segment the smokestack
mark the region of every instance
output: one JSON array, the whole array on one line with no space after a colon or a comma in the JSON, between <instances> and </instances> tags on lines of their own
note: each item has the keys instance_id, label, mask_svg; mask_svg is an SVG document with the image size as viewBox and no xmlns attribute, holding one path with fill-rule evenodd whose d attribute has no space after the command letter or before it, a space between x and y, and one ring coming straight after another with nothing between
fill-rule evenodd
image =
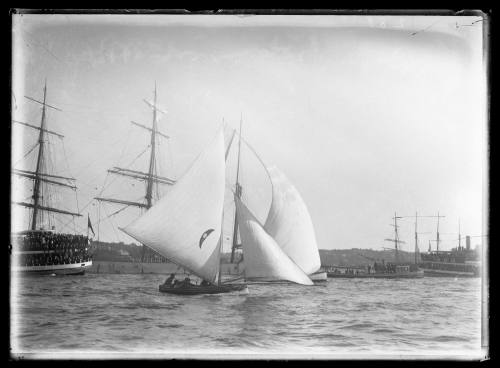
<instances>
[{"instance_id":1,"label":"smokestack","mask_svg":"<svg viewBox=\"0 0 500 368\"><path fill-rule=\"evenodd\" d=\"M466 236L466 249L469 250L470 250L470 236Z\"/></svg>"}]
</instances>

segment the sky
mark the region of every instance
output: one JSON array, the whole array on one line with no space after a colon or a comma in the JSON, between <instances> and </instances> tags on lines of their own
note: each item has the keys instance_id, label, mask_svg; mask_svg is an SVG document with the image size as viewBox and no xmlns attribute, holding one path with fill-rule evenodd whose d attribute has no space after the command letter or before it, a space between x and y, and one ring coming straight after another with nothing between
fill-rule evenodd
<instances>
[{"instance_id":1,"label":"sky","mask_svg":"<svg viewBox=\"0 0 500 368\"><path fill-rule=\"evenodd\" d=\"M383 239L393 237L393 213L405 217L399 221L400 239L407 241L403 249L413 250L414 217L415 213L430 216L440 215L441 250L456 246L459 220L462 235L478 236L487 233L487 164L486 79L483 57L483 23L480 17L422 16L296 16L172 15L13 15L13 35L12 119L40 125L41 107L22 96L42 99L44 80L47 84L47 102L63 111L48 109L47 128L63 134L64 140L51 136L52 164L57 174L74 176L78 190L65 194L53 193L59 208L75 209L84 215L80 218L57 220L58 230L86 232L87 213L100 240L134 242L119 230L140 215L139 209L95 202L96 195L142 201L145 189L143 183L106 173L114 165L147 172L149 135L146 131L131 124L131 120L150 126L153 114L142 99L151 100L156 83L159 104L167 113L157 125L170 139L160 139L159 174L177 180L224 123L227 139L242 121L242 134L266 165L279 167L300 192L311 214L319 249L367 248L380 249L393 246ZM246 146L242 145L240 177L245 197L263 222L270 203L270 191L262 166ZM12 129L12 167L33 170L37 151L26 154L38 138L34 130L16 124ZM230 232L234 211L229 190L235 183L236 143L228 160L228 192L224 227ZM427 250L429 239L435 239L436 218L419 218L420 249ZM13 198L29 199L30 180L13 178ZM13 230L27 228L26 211L14 206ZM472 245L480 244L483 238L472 238ZM226 238L225 251L230 247L230 233ZM158 191L160 196L168 192L168 186Z\"/></svg>"}]
</instances>

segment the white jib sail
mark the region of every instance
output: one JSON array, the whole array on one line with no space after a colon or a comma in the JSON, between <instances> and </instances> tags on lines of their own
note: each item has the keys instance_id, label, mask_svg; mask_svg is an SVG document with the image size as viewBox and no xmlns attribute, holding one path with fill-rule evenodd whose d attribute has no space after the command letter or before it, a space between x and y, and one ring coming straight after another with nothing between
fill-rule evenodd
<instances>
[{"instance_id":1,"label":"white jib sail","mask_svg":"<svg viewBox=\"0 0 500 368\"><path fill-rule=\"evenodd\" d=\"M245 275L247 279L286 280L300 284L309 285L314 285L310 279L283 251L276 243L271 236L267 234L258 221L243 203L235 196L237 212L237 219L242 243L245 267Z\"/></svg>"},{"instance_id":2,"label":"white jib sail","mask_svg":"<svg viewBox=\"0 0 500 368\"><path fill-rule=\"evenodd\" d=\"M267 169L271 180L273 189L272 196L272 203L264 227L266 231L276 242L281 248L305 273L309 275L315 272L320 268L321 264L315 233L311 218L307 208L302 198L297 190L280 170L274 166Z\"/></svg>"},{"instance_id":3,"label":"white jib sail","mask_svg":"<svg viewBox=\"0 0 500 368\"><path fill-rule=\"evenodd\" d=\"M225 187L225 166L223 130L221 128L214 142L201 153L191 167L177 182L167 194L145 213L130 225L122 230L135 239L208 281L214 282L218 273L220 257L219 247Z\"/></svg>"}]
</instances>

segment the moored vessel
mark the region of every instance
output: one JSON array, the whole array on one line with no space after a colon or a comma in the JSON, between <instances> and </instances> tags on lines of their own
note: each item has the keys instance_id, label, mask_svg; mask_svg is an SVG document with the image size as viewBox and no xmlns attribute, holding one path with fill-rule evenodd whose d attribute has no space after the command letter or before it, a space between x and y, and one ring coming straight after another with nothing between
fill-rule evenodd
<instances>
[{"instance_id":1,"label":"moored vessel","mask_svg":"<svg viewBox=\"0 0 500 368\"><path fill-rule=\"evenodd\" d=\"M378 268L373 272L367 272L364 270L354 270L348 269L344 272L328 272L328 278L382 278L388 279L409 278L420 278L424 277L424 272L416 267L412 267L412 265L399 265L390 263L384 264L384 269Z\"/></svg>"},{"instance_id":2,"label":"moored vessel","mask_svg":"<svg viewBox=\"0 0 500 368\"><path fill-rule=\"evenodd\" d=\"M133 200L100 195L94 198L99 204L106 203L119 208L114 214L119 213L124 210L129 210L133 208L145 211L152 207L159 197L160 186L170 186L175 184L175 180L162 175L157 159L159 154L160 140L169 140L171 137L158 129L158 124L163 116L166 115L166 111L158 106L157 99L157 87L155 82L152 102L146 99L142 100L152 110L152 124L148 126L133 121L129 122L136 127L140 128L149 133L149 143L144 152L149 151L149 155L146 171L141 168L130 167L130 165L136 161L137 156L131 164L120 167L116 166L108 169L108 173L113 175L123 177L129 180L142 181L145 183L145 191L141 200ZM99 254L96 254L96 261L90 272L95 273L113 273L128 274L145 273L164 274L169 271L169 260L160 255L152 249L143 244L140 259L133 262L118 260L111 261L99 259Z\"/></svg>"},{"instance_id":3,"label":"moored vessel","mask_svg":"<svg viewBox=\"0 0 500 368\"><path fill-rule=\"evenodd\" d=\"M79 213L55 207L52 203L54 195L60 188L73 189L76 194L75 178L57 175L51 171L53 160L50 156L50 137L64 138L61 134L47 128L47 108L61 110L46 103L47 91L46 83L43 92L43 101L39 101L30 97L24 96L28 99L42 106L41 122L39 126L24 122L13 120L16 124L38 131L38 139L36 143L24 158L38 147L36 158L36 166L34 170L20 169L13 169L13 173L16 177L32 180L31 195L31 201L13 201L13 204L26 208L29 229L11 233L12 257L11 271L23 274L40 275L82 275L92 264L92 257L88 231L86 236L75 233L73 234L56 230L56 216L64 216L81 217ZM88 218L88 229L91 228L90 218Z\"/></svg>"},{"instance_id":4,"label":"moored vessel","mask_svg":"<svg viewBox=\"0 0 500 368\"><path fill-rule=\"evenodd\" d=\"M478 249L472 250L470 244L471 236L465 236L466 246L462 246L462 238L460 228L460 219L458 226L458 246L448 251L439 250L440 239L439 228L439 216L438 218L436 237L436 250L432 251L430 240L428 252L421 254L421 260L419 266L423 269L426 276L433 277L480 277L481 272ZM483 236L474 236L478 238Z\"/></svg>"},{"instance_id":5,"label":"moored vessel","mask_svg":"<svg viewBox=\"0 0 500 368\"><path fill-rule=\"evenodd\" d=\"M400 244L404 244L405 242L399 239L397 219L403 218L395 213L393 219L395 223L391 225L394 227L394 239L384 239L387 241L394 242L395 259L394 263L382 261L381 263L374 262L373 264L364 269L346 268L343 273L336 269L333 271L329 271L327 274L329 278L384 278L389 279L412 278L420 278L424 277L424 271L418 267L417 257L418 253L418 243L417 222L418 214L415 215L415 238L414 263L408 263L400 262L398 249Z\"/></svg>"}]
</instances>

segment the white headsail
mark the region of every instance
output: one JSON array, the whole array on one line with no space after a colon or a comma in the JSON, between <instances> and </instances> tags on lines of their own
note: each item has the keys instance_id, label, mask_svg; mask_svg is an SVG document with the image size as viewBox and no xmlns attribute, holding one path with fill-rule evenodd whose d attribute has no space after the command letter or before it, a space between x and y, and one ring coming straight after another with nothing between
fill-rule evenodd
<instances>
[{"instance_id":1,"label":"white headsail","mask_svg":"<svg viewBox=\"0 0 500 368\"><path fill-rule=\"evenodd\" d=\"M258 221L243 203L235 196L237 212L237 217L242 243L245 266L245 275L247 279L286 280L305 285L313 285L313 283L309 278L280 248L269 234L267 234Z\"/></svg>"},{"instance_id":2,"label":"white headsail","mask_svg":"<svg viewBox=\"0 0 500 368\"><path fill-rule=\"evenodd\" d=\"M311 218L307 208L297 189L295 188L281 171L275 167L267 168L271 180L273 189L272 198L272 203L265 223L264 228L269 235L273 237L276 242L287 255L308 275L317 271L320 267L321 263L313 226Z\"/></svg>"},{"instance_id":3,"label":"white headsail","mask_svg":"<svg viewBox=\"0 0 500 368\"><path fill-rule=\"evenodd\" d=\"M174 262L190 270L207 281L214 282L218 274L220 258L220 239L225 187L225 159L223 130L220 129L213 143L202 152L186 173L181 177L167 194L145 213L122 231Z\"/></svg>"}]
</instances>

